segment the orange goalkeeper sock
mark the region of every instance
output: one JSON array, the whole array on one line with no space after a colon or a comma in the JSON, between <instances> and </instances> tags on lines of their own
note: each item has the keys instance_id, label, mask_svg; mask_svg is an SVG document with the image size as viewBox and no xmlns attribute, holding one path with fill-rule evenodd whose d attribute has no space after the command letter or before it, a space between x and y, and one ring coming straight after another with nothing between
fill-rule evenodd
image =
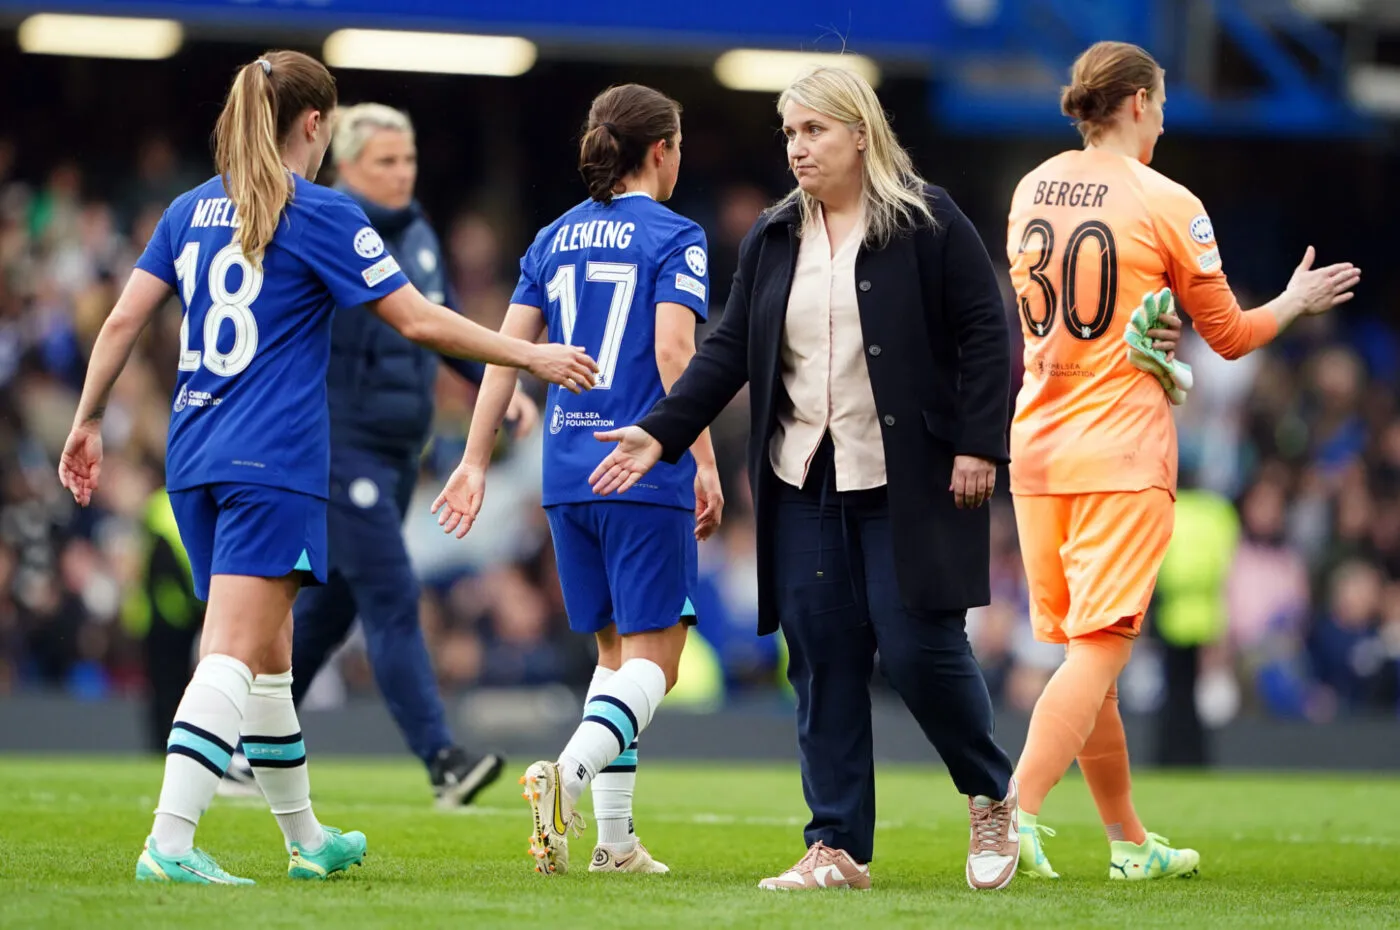
<instances>
[{"instance_id":1,"label":"orange goalkeeper sock","mask_svg":"<svg viewBox=\"0 0 1400 930\"><path fill-rule=\"evenodd\" d=\"M1130 658L1133 639L1109 628L1070 640L1065 660L1047 684L1033 711L1026 743L1016 771L1020 808L1037 816L1044 800L1088 742L1107 694Z\"/></svg>"},{"instance_id":2,"label":"orange goalkeeper sock","mask_svg":"<svg viewBox=\"0 0 1400 930\"><path fill-rule=\"evenodd\" d=\"M1093 730L1076 759L1097 806L1109 840L1114 841L1126 840L1139 845L1145 841L1146 833L1132 803L1130 765L1125 733L1119 709L1116 682L1110 688L1101 707Z\"/></svg>"}]
</instances>

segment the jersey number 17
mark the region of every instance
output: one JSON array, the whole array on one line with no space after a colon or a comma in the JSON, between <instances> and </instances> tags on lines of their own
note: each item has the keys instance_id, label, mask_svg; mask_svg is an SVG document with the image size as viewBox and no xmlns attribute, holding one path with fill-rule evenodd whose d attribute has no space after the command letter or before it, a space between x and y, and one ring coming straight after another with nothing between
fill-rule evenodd
<instances>
[{"instance_id":1,"label":"jersey number 17","mask_svg":"<svg viewBox=\"0 0 1400 930\"><path fill-rule=\"evenodd\" d=\"M612 284L613 291L601 344L595 356L600 371L592 391L612 389L623 338L634 297L637 280L637 265L628 263L588 261L586 265L585 282ZM558 305L564 342L571 345L578 313L577 267L573 264L561 264L546 286L547 298Z\"/></svg>"}]
</instances>

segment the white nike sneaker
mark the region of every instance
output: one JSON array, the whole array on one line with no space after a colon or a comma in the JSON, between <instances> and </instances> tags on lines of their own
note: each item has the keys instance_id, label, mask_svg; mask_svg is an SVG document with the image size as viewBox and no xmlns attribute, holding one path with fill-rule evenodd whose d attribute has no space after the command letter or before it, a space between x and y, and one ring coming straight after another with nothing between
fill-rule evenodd
<instances>
[{"instance_id":1,"label":"white nike sneaker","mask_svg":"<svg viewBox=\"0 0 1400 930\"><path fill-rule=\"evenodd\" d=\"M578 813L562 788L562 781L557 762L539 761L530 766L519 780L524 787L523 797L530 803L533 815L533 831L530 837L530 853L536 862L536 871L542 874L564 874L568 868L568 832L580 837L585 826L583 816Z\"/></svg>"},{"instance_id":2,"label":"white nike sneaker","mask_svg":"<svg viewBox=\"0 0 1400 930\"><path fill-rule=\"evenodd\" d=\"M797 863L779 875L762 879L758 885L759 889L778 891L800 891L834 889L869 890L872 884L868 864L859 864L845 851L826 846L822 841L817 841Z\"/></svg>"},{"instance_id":3,"label":"white nike sneaker","mask_svg":"<svg viewBox=\"0 0 1400 930\"><path fill-rule=\"evenodd\" d=\"M1015 876L1020 853L1020 840L1017 785L1014 776L1009 782L1007 796L1000 801L984 796L969 797L970 831L970 843L966 869L966 880L973 890L997 890L1006 888Z\"/></svg>"},{"instance_id":4,"label":"white nike sneaker","mask_svg":"<svg viewBox=\"0 0 1400 930\"><path fill-rule=\"evenodd\" d=\"M669 873L669 867L655 860L639 839L631 852L623 853L616 852L610 847L601 843L595 847L589 868L590 872L649 874L660 874Z\"/></svg>"}]
</instances>

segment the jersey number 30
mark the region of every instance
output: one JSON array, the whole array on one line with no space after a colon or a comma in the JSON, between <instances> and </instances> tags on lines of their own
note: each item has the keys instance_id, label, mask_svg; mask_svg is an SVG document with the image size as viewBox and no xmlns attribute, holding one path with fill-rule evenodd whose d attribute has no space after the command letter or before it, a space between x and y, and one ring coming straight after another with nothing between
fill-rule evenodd
<instances>
[{"instance_id":1,"label":"jersey number 30","mask_svg":"<svg viewBox=\"0 0 1400 930\"><path fill-rule=\"evenodd\" d=\"M208 282L211 304L205 316L203 330L204 352L189 349L189 308L196 293L198 258L201 243L189 242L174 263L186 309L180 330L181 349L178 367L180 371L196 371L202 365L212 373L225 377L237 375L250 365L258 348L258 326L251 309L263 286L263 269L254 267L245 257L236 240L218 251L209 265ZM232 322L234 341L228 353L218 351L218 338L224 321ZM235 292L228 291L228 273L235 267L241 268L241 282Z\"/></svg>"},{"instance_id":2,"label":"jersey number 30","mask_svg":"<svg viewBox=\"0 0 1400 930\"><path fill-rule=\"evenodd\" d=\"M1118 269L1116 243L1111 228L1099 221L1089 219L1074 229L1065 248L1060 278L1064 292L1058 304L1068 332L1079 340L1092 340L1103 336L1110 326L1116 307ZM1054 258L1055 240L1053 227L1044 219L1032 219L1025 227L1019 249L1024 253L1034 237L1040 240L1040 258L1028 271L1029 276L1043 293L1045 310L1040 316L1036 315L1029 300L1023 296L1018 300L1021 313L1029 331L1039 337L1047 337L1053 328L1057 306L1055 284L1043 273ZM1094 315L1086 321L1078 304L1077 280L1081 247L1089 240L1095 241L1099 250L1099 290Z\"/></svg>"},{"instance_id":3,"label":"jersey number 30","mask_svg":"<svg viewBox=\"0 0 1400 930\"><path fill-rule=\"evenodd\" d=\"M622 342L635 291L637 279L637 268L636 264L589 261L586 266L586 282L608 283L614 286L601 345L597 351L596 358L600 371L593 390L606 390L612 388ZM564 343L571 344L578 311L575 264L562 264L546 287L548 299L559 304Z\"/></svg>"}]
</instances>

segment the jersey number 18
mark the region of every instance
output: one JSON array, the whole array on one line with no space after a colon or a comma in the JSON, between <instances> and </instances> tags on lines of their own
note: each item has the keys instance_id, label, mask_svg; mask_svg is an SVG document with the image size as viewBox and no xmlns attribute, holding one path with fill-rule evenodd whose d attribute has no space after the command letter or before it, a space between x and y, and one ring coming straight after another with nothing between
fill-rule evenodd
<instances>
[{"instance_id":1,"label":"jersey number 18","mask_svg":"<svg viewBox=\"0 0 1400 930\"><path fill-rule=\"evenodd\" d=\"M237 375L249 366L258 348L258 326L251 309L263 286L263 270L254 266L244 255L239 244L235 241L220 249L210 262L207 286L212 300L203 325L203 351L189 349L189 309L196 292L200 242L189 242L174 263L186 309L180 330L181 349L178 367L180 371L196 371L201 365L212 373L225 377ZM228 352L220 352L217 347L221 326L226 320L232 323L235 341ZM241 282L235 292L228 291L228 273L235 267L241 268Z\"/></svg>"}]
</instances>

